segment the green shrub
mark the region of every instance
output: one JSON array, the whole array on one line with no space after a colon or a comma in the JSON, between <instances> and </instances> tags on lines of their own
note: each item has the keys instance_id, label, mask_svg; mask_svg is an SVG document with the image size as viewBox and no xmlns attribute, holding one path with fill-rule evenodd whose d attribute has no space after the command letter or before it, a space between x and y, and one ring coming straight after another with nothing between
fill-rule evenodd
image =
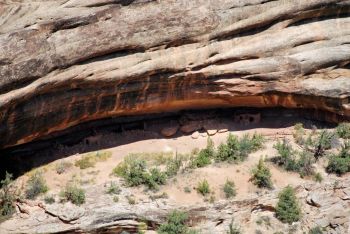
<instances>
[{"instance_id":1,"label":"green shrub","mask_svg":"<svg viewBox=\"0 0 350 234\"><path fill-rule=\"evenodd\" d=\"M226 198L231 198L235 196L236 196L236 190L235 185L233 181L226 180L225 184L224 185L223 190L225 194Z\"/></svg>"},{"instance_id":2,"label":"green shrub","mask_svg":"<svg viewBox=\"0 0 350 234\"><path fill-rule=\"evenodd\" d=\"M346 142L345 142L340 151L339 154L332 155L329 160L328 164L326 168L327 172L331 173L335 173L339 175L341 175L345 173L350 172L350 142L348 141Z\"/></svg>"},{"instance_id":3,"label":"green shrub","mask_svg":"<svg viewBox=\"0 0 350 234\"><path fill-rule=\"evenodd\" d=\"M314 162L314 157L308 152L304 150L300 152L299 153L299 158L296 162L295 170L302 176L300 177L309 176L310 176L314 174L314 170L312 166L312 165Z\"/></svg>"},{"instance_id":4,"label":"green shrub","mask_svg":"<svg viewBox=\"0 0 350 234\"><path fill-rule=\"evenodd\" d=\"M160 225L160 226L157 231L158 234L186 234L190 233L191 229L190 231L186 224L186 223L188 219L188 215L184 212L178 211L175 210L168 215L166 223Z\"/></svg>"},{"instance_id":5,"label":"green shrub","mask_svg":"<svg viewBox=\"0 0 350 234\"><path fill-rule=\"evenodd\" d=\"M260 188L267 188L271 189L272 187L271 173L269 169L264 163L263 159L260 159L258 164L256 166L252 171L252 182Z\"/></svg>"},{"instance_id":6,"label":"green shrub","mask_svg":"<svg viewBox=\"0 0 350 234\"><path fill-rule=\"evenodd\" d=\"M55 198L52 196L46 196L44 199L45 203L47 204L51 204L55 203Z\"/></svg>"},{"instance_id":7,"label":"green shrub","mask_svg":"<svg viewBox=\"0 0 350 234\"><path fill-rule=\"evenodd\" d=\"M166 178L167 178L165 173L160 171L160 170L156 168L152 168L149 173L146 174L146 178L145 183L148 188L152 190L157 190L159 185L164 185L166 182Z\"/></svg>"},{"instance_id":8,"label":"green shrub","mask_svg":"<svg viewBox=\"0 0 350 234\"><path fill-rule=\"evenodd\" d=\"M119 186L114 182L110 182L110 183L107 188L106 193L111 195L115 195L120 194L121 190Z\"/></svg>"},{"instance_id":9,"label":"green shrub","mask_svg":"<svg viewBox=\"0 0 350 234\"><path fill-rule=\"evenodd\" d=\"M309 234L323 234L322 228L320 226L316 226L316 227L310 229L308 233Z\"/></svg>"},{"instance_id":10,"label":"green shrub","mask_svg":"<svg viewBox=\"0 0 350 234\"><path fill-rule=\"evenodd\" d=\"M231 151L228 145L223 143L221 143L218 147L217 152L215 156L215 161L226 161L230 158L231 154Z\"/></svg>"},{"instance_id":11,"label":"green shrub","mask_svg":"<svg viewBox=\"0 0 350 234\"><path fill-rule=\"evenodd\" d=\"M233 219L229 225L229 229L227 233L228 234L241 234L240 228L236 226L236 223L235 225Z\"/></svg>"},{"instance_id":12,"label":"green shrub","mask_svg":"<svg viewBox=\"0 0 350 234\"><path fill-rule=\"evenodd\" d=\"M337 128L336 130L339 137L346 139L350 139L350 123L340 123Z\"/></svg>"},{"instance_id":13,"label":"green shrub","mask_svg":"<svg viewBox=\"0 0 350 234\"><path fill-rule=\"evenodd\" d=\"M1 187L0 188L0 222L5 219L11 216L15 211L15 202L17 198L16 192L16 188L13 184L12 175L6 172L6 175L5 179L1 180L0 183Z\"/></svg>"},{"instance_id":14,"label":"green shrub","mask_svg":"<svg viewBox=\"0 0 350 234\"><path fill-rule=\"evenodd\" d=\"M191 189L190 188L186 186L185 188L184 186L184 192L187 193L191 193Z\"/></svg>"},{"instance_id":15,"label":"green shrub","mask_svg":"<svg viewBox=\"0 0 350 234\"><path fill-rule=\"evenodd\" d=\"M226 142L229 150L229 154L227 160L233 162L235 162L239 160L239 144L240 144L237 136L236 136L232 134L230 132Z\"/></svg>"},{"instance_id":16,"label":"green shrub","mask_svg":"<svg viewBox=\"0 0 350 234\"><path fill-rule=\"evenodd\" d=\"M321 183L323 180L323 178L321 174L320 173L316 173L314 176L314 180L317 182Z\"/></svg>"},{"instance_id":17,"label":"green shrub","mask_svg":"<svg viewBox=\"0 0 350 234\"><path fill-rule=\"evenodd\" d=\"M298 123L294 125L294 129L293 134L294 139L297 144L302 145L305 143L304 137L305 133L305 131L302 123Z\"/></svg>"},{"instance_id":18,"label":"green shrub","mask_svg":"<svg viewBox=\"0 0 350 234\"><path fill-rule=\"evenodd\" d=\"M331 148L332 146L332 142L335 138L335 134L332 132L325 130L323 130L319 135L316 141L315 149L314 152L314 156L316 159L317 160L324 155L325 151L326 150Z\"/></svg>"},{"instance_id":19,"label":"green shrub","mask_svg":"<svg viewBox=\"0 0 350 234\"><path fill-rule=\"evenodd\" d=\"M197 186L197 192L203 195L204 196L210 193L210 188L209 184L207 180L202 180L204 181L199 182Z\"/></svg>"},{"instance_id":20,"label":"green shrub","mask_svg":"<svg viewBox=\"0 0 350 234\"><path fill-rule=\"evenodd\" d=\"M149 172L147 170L146 161L142 159L132 158L128 157L115 168L113 170L114 175L120 176L124 179L127 186L134 187L132 186L146 185L150 189L157 190L159 185L162 185L166 183L167 176L165 172L160 171L159 169L155 168L150 169Z\"/></svg>"},{"instance_id":21,"label":"green shrub","mask_svg":"<svg viewBox=\"0 0 350 234\"><path fill-rule=\"evenodd\" d=\"M314 163L314 159L310 153L311 152L309 152L305 150L298 152L293 150L291 145L284 139L281 143L279 140L274 146L278 153L277 157L273 159L273 162L282 167L286 170L289 171L294 171L299 173L302 177L305 176L309 176L314 174L314 171L312 165Z\"/></svg>"},{"instance_id":22,"label":"green shrub","mask_svg":"<svg viewBox=\"0 0 350 234\"><path fill-rule=\"evenodd\" d=\"M259 150L260 149L264 148L264 144L266 141L266 140L263 136L262 134L259 134L255 132L252 137L251 139L251 143L252 145L251 150L254 152Z\"/></svg>"},{"instance_id":23,"label":"green shrub","mask_svg":"<svg viewBox=\"0 0 350 234\"><path fill-rule=\"evenodd\" d=\"M295 158L294 153L295 153L292 148L292 147L286 139L285 139L282 141L278 140L274 147L277 151L278 153L278 157L274 159L276 160L274 162L280 166L284 167L287 170L295 170L295 163L296 165Z\"/></svg>"},{"instance_id":24,"label":"green shrub","mask_svg":"<svg viewBox=\"0 0 350 234\"><path fill-rule=\"evenodd\" d=\"M248 157L249 153L251 153L253 150L253 145L250 137L249 134L244 134L240 140L239 141L238 149L239 155L239 160L242 161Z\"/></svg>"},{"instance_id":25,"label":"green shrub","mask_svg":"<svg viewBox=\"0 0 350 234\"><path fill-rule=\"evenodd\" d=\"M198 155L195 157L191 163L191 166L194 168L198 168L206 166L210 164L211 163L211 159L213 158L215 154L214 145L213 141L208 136L207 143L207 147L199 151Z\"/></svg>"},{"instance_id":26,"label":"green shrub","mask_svg":"<svg viewBox=\"0 0 350 234\"><path fill-rule=\"evenodd\" d=\"M116 168L113 169L113 174L120 176L124 179L126 184L131 187L136 186L143 185L146 181L147 174L146 169L146 162L145 160L129 158L130 157L126 158L125 158L123 162L119 164Z\"/></svg>"},{"instance_id":27,"label":"green shrub","mask_svg":"<svg viewBox=\"0 0 350 234\"><path fill-rule=\"evenodd\" d=\"M276 207L276 217L282 222L291 224L291 223L299 221L301 217L301 210L294 192L293 188L289 186L288 186L282 190L279 194L279 200Z\"/></svg>"},{"instance_id":28,"label":"green shrub","mask_svg":"<svg viewBox=\"0 0 350 234\"><path fill-rule=\"evenodd\" d=\"M63 161L58 161L60 162L56 163L55 168L57 174L62 174L66 172L71 166L72 168L72 163L62 160Z\"/></svg>"},{"instance_id":29,"label":"green shrub","mask_svg":"<svg viewBox=\"0 0 350 234\"><path fill-rule=\"evenodd\" d=\"M25 192L26 198L31 199L35 199L38 195L46 193L48 190L45 179L43 177L42 173L37 171L28 179L27 183L27 187Z\"/></svg>"},{"instance_id":30,"label":"green shrub","mask_svg":"<svg viewBox=\"0 0 350 234\"><path fill-rule=\"evenodd\" d=\"M136 203L136 199L132 196L126 196L127 200L128 200L128 204L133 205L137 204Z\"/></svg>"},{"instance_id":31,"label":"green shrub","mask_svg":"<svg viewBox=\"0 0 350 234\"><path fill-rule=\"evenodd\" d=\"M183 163L181 157L180 158L176 152L175 158L172 158L167 161L166 166L166 174L168 177L172 177L176 175L180 169Z\"/></svg>"},{"instance_id":32,"label":"green shrub","mask_svg":"<svg viewBox=\"0 0 350 234\"><path fill-rule=\"evenodd\" d=\"M265 141L265 140L261 134L254 133L251 137L249 134L244 134L240 139L236 136L231 134L230 133L227 139L226 144L220 144L218 148L218 151L215 156L215 160L218 161L222 161L237 162L245 160L248 156L249 154L262 148Z\"/></svg>"},{"instance_id":33,"label":"green shrub","mask_svg":"<svg viewBox=\"0 0 350 234\"><path fill-rule=\"evenodd\" d=\"M65 201L69 201L76 205L80 205L85 203L85 190L72 183L68 183L64 189L60 193L61 198Z\"/></svg>"}]
</instances>

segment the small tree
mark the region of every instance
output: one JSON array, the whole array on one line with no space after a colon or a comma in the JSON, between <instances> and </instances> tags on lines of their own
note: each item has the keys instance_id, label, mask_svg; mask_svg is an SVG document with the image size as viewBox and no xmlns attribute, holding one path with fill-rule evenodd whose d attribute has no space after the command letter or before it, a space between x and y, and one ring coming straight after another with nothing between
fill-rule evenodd
<instances>
[{"instance_id":1,"label":"small tree","mask_svg":"<svg viewBox=\"0 0 350 234\"><path fill-rule=\"evenodd\" d=\"M239 160L239 141L237 137L238 136L232 135L234 134L229 133L229 135L227 139L227 144L229 152L229 155L228 160L231 162L235 162Z\"/></svg>"},{"instance_id":2,"label":"small tree","mask_svg":"<svg viewBox=\"0 0 350 234\"><path fill-rule=\"evenodd\" d=\"M267 188L271 189L272 187L271 173L269 169L264 163L263 159L260 159L258 164L256 166L252 171L252 177L253 183L259 187L260 188Z\"/></svg>"},{"instance_id":3,"label":"small tree","mask_svg":"<svg viewBox=\"0 0 350 234\"><path fill-rule=\"evenodd\" d=\"M286 186L279 194L279 200L276 207L276 217L282 222L291 224L291 223L299 221L301 217L301 210L293 188L290 186Z\"/></svg>"},{"instance_id":4,"label":"small tree","mask_svg":"<svg viewBox=\"0 0 350 234\"><path fill-rule=\"evenodd\" d=\"M6 172L6 176L4 180L1 180L0 185L1 183L0 198L0 222L2 218L3 217L7 217L12 215L15 211L16 192L16 188L12 184L13 180L12 179L12 175Z\"/></svg>"}]
</instances>

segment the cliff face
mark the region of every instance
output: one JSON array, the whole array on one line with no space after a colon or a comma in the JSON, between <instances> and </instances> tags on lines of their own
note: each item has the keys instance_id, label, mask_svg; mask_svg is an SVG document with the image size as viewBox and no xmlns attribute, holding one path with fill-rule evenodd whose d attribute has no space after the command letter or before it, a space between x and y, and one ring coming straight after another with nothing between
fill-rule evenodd
<instances>
[{"instance_id":1,"label":"cliff face","mask_svg":"<svg viewBox=\"0 0 350 234\"><path fill-rule=\"evenodd\" d=\"M91 1L73 0L5 1L0 6L0 148L22 144L87 121L124 115L171 111L179 109L240 106L265 107L309 108L326 111L331 114L329 121L350 120L350 0L245 0L159 0L95 0Z\"/></svg>"}]
</instances>

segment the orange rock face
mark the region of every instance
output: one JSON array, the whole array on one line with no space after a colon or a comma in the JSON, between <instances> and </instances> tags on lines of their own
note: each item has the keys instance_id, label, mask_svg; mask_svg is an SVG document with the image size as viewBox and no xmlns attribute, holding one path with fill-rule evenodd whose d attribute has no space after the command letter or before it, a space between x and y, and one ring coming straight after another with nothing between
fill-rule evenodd
<instances>
[{"instance_id":1,"label":"orange rock face","mask_svg":"<svg viewBox=\"0 0 350 234\"><path fill-rule=\"evenodd\" d=\"M318 0L284 1L249 0L245 1L231 0L198 0L194 1L180 0L163 0L159 1L143 0L110 2L101 0L89 1L24 1L6 1L0 5L0 149L32 141L81 123L109 117L171 111L185 109L223 107L278 107L314 109L328 112L328 120L336 122L350 119L350 73L349 69L350 53L350 2L342 0Z\"/></svg>"}]
</instances>

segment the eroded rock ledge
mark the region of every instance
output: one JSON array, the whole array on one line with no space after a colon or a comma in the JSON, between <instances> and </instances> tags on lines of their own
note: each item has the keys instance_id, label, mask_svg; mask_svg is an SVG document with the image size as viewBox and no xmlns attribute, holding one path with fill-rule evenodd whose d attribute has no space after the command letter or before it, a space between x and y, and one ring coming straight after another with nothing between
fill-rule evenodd
<instances>
[{"instance_id":1,"label":"eroded rock ledge","mask_svg":"<svg viewBox=\"0 0 350 234\"><path fill-rule=\"evenodd\" d=\"M278 200L278 190L268 191L252 195L243 200L219 201L214 204L184 206L180 206L172 201L163 199L155 200L143 200L134 205L128 204L126 199L116 203L111 201L111 197L103 192L105 188L101 186L91 186L87 191L92 203L79 207L69 203L49 205L35 202L18 204L21 210L16 216L0 225L0 229L5 233L16 233L20 231L24 233L120 233L124 230L135 234L141 228L156 230L159 224L163 223L168 213L175 209L179 209L188 212L190 218L189 225L199 230L204 234L215 233L226 233L233 218L238 225L249 234L254 231L248 228L254 225L261 216L269 217L269 226L262 229L268 228L266 233L277 230L288 233L290 226L279 222L274 216L274 208ZM304 215L300 222L294 223L297 233L307 232L310 228L318 226L324 229L328 233L346 233L349 229L349 220L350 208L349 204L350 194L350 177L337 180L330 180L322 184L308 182L295 188Z\"/></svg>"},{"instance_id":2,"label":"eroded rock ledge","mask_svg":"<svg viewBox=\"0 0 350 234\"><path fill-rule=\"evenodd\" d=\"M277 0L273 1L259 0L235 1L221 0L177 0L93 1L67 0L37 1L26 0L19 2L10 0L0 4L0 149L32 141L83 122L110 117L198 108L248 106L253 107L267 107L310 108L329 112L328 120L335 122L350 119L350 2L346 0L309 0L293 1Z\"/></svg>"}]
</instances>

